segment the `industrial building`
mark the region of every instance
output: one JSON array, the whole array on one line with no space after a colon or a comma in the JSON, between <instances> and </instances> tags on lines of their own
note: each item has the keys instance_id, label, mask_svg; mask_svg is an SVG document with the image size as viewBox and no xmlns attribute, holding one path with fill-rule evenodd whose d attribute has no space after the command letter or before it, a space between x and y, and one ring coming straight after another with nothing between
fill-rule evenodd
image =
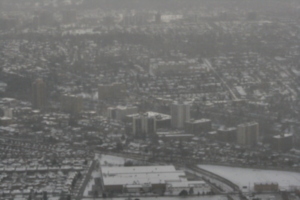
<instances>
[{"instance_id":1,"label":"industrial building","mask_svg":"<svg viewBox=\"0 0 300 200\"><path fill-rule=\"evenodd\" d=\"M137 193L172 194L177 195L184 190L188 192L192 190L197 194L198 192L201 194L209 192L211 190L209 186L203 181L188 181L186 177L185 172L176 170L174 166L135 166L133 167L102 167L101 169L103 186L104 192L108 194L113 193Z\"/></svg>"}]
</instances>

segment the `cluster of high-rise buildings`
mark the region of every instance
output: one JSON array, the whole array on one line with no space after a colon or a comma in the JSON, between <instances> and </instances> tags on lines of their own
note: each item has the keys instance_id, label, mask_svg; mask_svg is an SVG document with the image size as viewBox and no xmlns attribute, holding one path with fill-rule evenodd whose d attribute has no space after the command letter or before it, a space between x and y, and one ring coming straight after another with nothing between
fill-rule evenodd
<instances>
[{"instance_id":1,"label":"cluster of high-rise buildings","mask_svg":"<svg viewBox=\"0 0 300 200\"><path fill-rule=\"evenodd\" d=\"M170 115L162 114L163 113L149 112L139 113L139 110L137 106L123 106L109 107L107 110L108 118L114 120L123 121L128 124L130 124L129 132L133 135L139 137L151 137L157 134L158 130L161 132L166 133L166 131L178 130L182 131L186 134L198 135L207 134L210 139L222 141L222 142L235 143L242 146L255 146L260 140L259 124L256 122L249 122L240 124L236 127L221 127L216 131L212 131L212 123L210 119L199 119L197 120L191 119L191 103L181 101L177 101L170 104ZM98 95L99 101L111 101L123 98L126 93L126 89L122 83L114 83L113 84L99 85L98 90ZM32 108L43 110L47 108L47 88L45 83L42 79L38 79L32 83ZM63 94L61 97L61 110L71 114L79 114L83 109L83 98L77 95L67 94ZM272 137L271 146L278 151L287 151L293 147L293 134L281 134ZM1 119L2 124L8 123L7 118L8 117ZM9 116L9 112L7 111L4 116ZM175 139L177 137L173 134Z\"/></svg>"},{"instance_id":2,"label":"cluster of high-rise buildings","mask_svg":"<svg viewBox=\"0 0 300 200\"><path fill-rule=\"evenodd\" d=\"M47 109L48 104L47 91L47 87L45 82L41 79L36 79L32 84L32 92L31 90L32 98L32 107L35 109L43 110ZM82 97L79 96L66 93L61 96L61 110L65 112L73 114L77 114L81 112L83 108L83 101Z\"/></svg>"}]
</instances>

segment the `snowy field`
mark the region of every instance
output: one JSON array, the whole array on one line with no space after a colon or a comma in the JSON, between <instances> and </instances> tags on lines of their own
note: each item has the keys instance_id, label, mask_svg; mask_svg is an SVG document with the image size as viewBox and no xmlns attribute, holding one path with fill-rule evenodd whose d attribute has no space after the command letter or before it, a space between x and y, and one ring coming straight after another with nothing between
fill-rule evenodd
<instances>
[{"instance_id":1,"label":"snowy field","mask_svg":"<svg viewBox=\"0 0 300 200\"><path fill-rule=\"evenodd\" d=\"M95 160L99 160L101 166L124 166L125 161L130 159L122 158L124 157L119 157L107 155L96 154L95 156Z\"/></svg>"},{"instance_id":2,"label":"snowy field","mask_svg":"<svg viewBox=\"0 0 300 200\"><path fill-rule=\"evenodd\" d=\"M250 190L253 190L254 183L271 183L271 182L279 184L280 189L287 190L289 189L289 186L300 186L300 173L294 172L281 171L269 170L265 170L245 168L239 168L223 166L207 165L198 165L198 167L216 174L225 178L238 185L244 192L246 187L249 188L250 186Z\"/></svg>"}]
</instances>

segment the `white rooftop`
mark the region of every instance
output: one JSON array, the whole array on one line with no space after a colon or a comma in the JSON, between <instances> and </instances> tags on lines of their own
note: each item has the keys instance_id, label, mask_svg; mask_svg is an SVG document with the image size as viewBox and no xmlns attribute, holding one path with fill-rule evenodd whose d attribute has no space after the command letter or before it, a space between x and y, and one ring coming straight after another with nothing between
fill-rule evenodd
<instances>
[{"instance_id":1,"label":"white rooftop","mask_svg":"<svg viewBox=\"0 0 300 200\"><path fill-rule=\"evenodd\" d=\"M176 170L174 166L170 165L168 166L143 166L125 167L103 167L101 168L103 176L104 175L123 174L129 174L136 173L134 174L141 173L159 173L172 172L176 172Z\"/></svg>"},{"instance_id":2,"label":"white rooftop","mask_svg":"<svg viewBox=\"0 0 300 200\"><path fill-rule=\"evenodd\" d=\"M176 171L175 166L136 166L132 167L102 167L103 181L105 186L114 185L134 185L155 184L164 184L169 181L186 181L185 174L183 171Z\"/></svg>"},{"instance_id":3,"label":"white rooftop","mask_svg":"<svg viewBox=\"0 0 300 200\"><path fill-rule=\"evenodd\" d=\"M103 176L103 181L105 186L114 185L134 185L155 184L165 184L166 182L177 181L184 181L188 180L185 177L185 173L181 171L176 172L156 173L149 173L129 174L117 174L113 176Z\"/></svg>"}]
</instances>

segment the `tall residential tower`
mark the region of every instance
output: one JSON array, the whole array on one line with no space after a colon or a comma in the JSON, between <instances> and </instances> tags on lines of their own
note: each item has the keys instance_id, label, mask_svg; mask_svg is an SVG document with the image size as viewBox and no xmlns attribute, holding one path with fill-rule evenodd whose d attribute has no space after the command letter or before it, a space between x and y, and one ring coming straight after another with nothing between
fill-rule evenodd
<instances>
[{"instance_id":1,"label":"tall residential tower","mask_svg":"<svg viewBox=\"0 0 300 200\"><path fill-rule=\"evenodd\" d=\"M185 122L188 122L190 119L190 104L181 102L176 102L171 105L171 122L172 128L175 128L180 129L184 128Z\"/></svg>"},{"instance_id":2,"label":"tall residential tower","mask_svg":"<svg viewBox=\"0 0 300 200\"><path fill-rule=\"evenodd\" d=\"M37 80L33 82L32 87L32 105L34 109L45 109L46 105L46 86L45 82L41 79L37 79Z\"/></svg>"}]
</instances>

